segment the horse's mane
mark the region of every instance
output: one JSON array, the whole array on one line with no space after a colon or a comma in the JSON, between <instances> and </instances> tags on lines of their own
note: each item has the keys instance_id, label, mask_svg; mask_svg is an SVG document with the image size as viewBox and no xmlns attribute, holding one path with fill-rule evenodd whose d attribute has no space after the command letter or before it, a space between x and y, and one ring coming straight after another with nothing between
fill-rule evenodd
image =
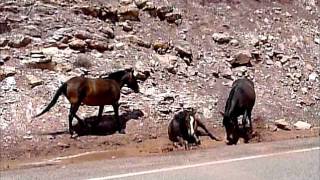
<instances>
[{"instance_id":1,"label":"horse's mane","mask_svg":"<svg viewBox=\"0 0 320 180\"><path fill-rule=\"evenodd\" d=\"M110 73L107 77L104 77L104 79L108 79L119 80L122 78L123 78L123 77L126 73L126 71L124 70L120 70L115 72Z\"/></svg>"}]
</instances>

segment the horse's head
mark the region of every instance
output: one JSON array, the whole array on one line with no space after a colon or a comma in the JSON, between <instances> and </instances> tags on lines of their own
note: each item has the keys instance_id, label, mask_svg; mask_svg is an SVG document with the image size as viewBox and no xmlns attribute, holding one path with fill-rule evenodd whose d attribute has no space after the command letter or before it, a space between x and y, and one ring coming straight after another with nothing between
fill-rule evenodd
<instances>
[{"instance_id":1,"label":"horse's head","mask_svg":"<svg viewBox=\"0 0 320 180\"><path fill-rule=\"evenodd\" d=\"M196 111L192 108L191 110L186 112L185 120L185 124L187 128L188 134L188 135L190 138L194 138L196 144L200 144L200 141L197 135L196 136L197 122L195 117Z\"/></svg>"},{"instance_id":2,"label":"horse's head","mask_svg":"<svg viewBox=\"0 0 320 180\"><path fill-rule=\"evenodd\" d=\"M108 75L107 79L112 79L118 82L121 88L125 83L130 89L137 93L139 92L139 87L136 79L133 73L134 73L134 70L131 68L123 70L115 72L114 72Z\"/></svg>"},{"instance_id":3,"label":"horse's head","mask_svg":"<svg viewBox=\"0 0 320 180\"><path fill-rule=\"evenodd\" d=\"M134 71L133 68L130 68L125 70L126 71L126 75L124 79L124 84L128 84L126 85L136 93L140 92L139 91L139 88L138 83L134 75Z\"/></svg>"}]
</instances>

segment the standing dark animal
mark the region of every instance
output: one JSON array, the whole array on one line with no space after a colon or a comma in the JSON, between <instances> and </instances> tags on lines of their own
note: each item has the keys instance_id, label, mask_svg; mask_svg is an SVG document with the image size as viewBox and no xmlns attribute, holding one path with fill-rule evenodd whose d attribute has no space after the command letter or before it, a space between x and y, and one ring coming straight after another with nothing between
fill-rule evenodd
<instances>
[{"instance_id":1,"label":"standing dark animal","mask_svg":"<svg viewBox=\"0 0 320 180\"><path fill-rule=\"evenodd\" d=\"M208 136L212 139L215 140L219 140L219 139L213 136L199 119L195 118L196 113L192 108L191 112L190 110L185 110L181 111L175 115L173 119L170 122L168 127L168 131L169 139L175 143L175 144L178 143L185 146L185 149L189 149L189 144L194 143L198 145L200 144L200 140L198 136ZM197 127L201 127L205 132L199 131Z\"/></svg>"},{"instance_id":2,"label":"standing dark animal","mask_svg":"<svg viewBox=\"0 0 320 180\"><path fill-rule=\"evenodd\" d=\"M228 98L226 104L224 113L222 113L223 117L223 125L225 126L228 143L229 145L238 143L240 131L238 123L238 116L243 115L242 121L242 125L245 135L244 139L246 144L250 138L248 134L252 132L252 126L251 113L254 105L256 96L255 94L254 85L252 81L248 79L237 79L233 84ZM247 126L247 119L249 119L249 132Z\"/></svg>"},{"instance_id":3,"label":"standing dark animal","mask_svg":"<svg viewBox=\"0 0 320 180\"><path fill-rule=\"evenodd\" d=\"M116 119L119 133L125 134L125 131L121 122L119 118L119 108L120 90L125 84L135 92L139 92L139 87L137 82L133 74L133 69L129 69L123 70L112 73L106 78L95 78L97 79L82 77L74 77L69 80L61 85L54 96L52 100L49 104L42 112L34 117L38 117L47 112L54 106L58 99L60 95L64 94L71 104L69 115L69 131L72 137L73 133L72 121L75 116L81 126L84 123L76 114L81 104L84 104L90 106L99 106L98 119L97 125L100 120L101 120L103 111L105 105L112 105L114 109Z\"/></svg>"}]
</instances>

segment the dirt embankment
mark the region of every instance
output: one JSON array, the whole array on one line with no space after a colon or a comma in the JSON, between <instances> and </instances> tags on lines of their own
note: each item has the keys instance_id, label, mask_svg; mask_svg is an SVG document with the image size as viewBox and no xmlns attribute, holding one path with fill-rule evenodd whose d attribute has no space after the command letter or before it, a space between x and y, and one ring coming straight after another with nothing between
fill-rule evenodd
<instances>
[{"instance_id":1,"label":"dirt embankment","mask_svg":"<svg viewBox=\"0 0 320 180\"><path fill-rule=\"evenodd\" d=\"M219 136L224 137L219 111L223 110L231 84L236 78L247 77L254 80L257 98L252 117L263 119L255 122L257 135L251 142L279 140L290 138L318 136L320 116L320 88L319 84L320 62L319 2L310 0L286 1L257 1L253 0L235 1L187 1L135 0L89 1L35 0L33 1L10 1L0 2L0 136L1 166L6 168L9 163L33 160L97 150L108 150L111 157L156 154L175 150L167 138L167 125L172 116L183 107L195 107L208 128ZM151 74L147 80L139 82L141 93L136 94L126 87L122 89L120 113L121 119L127 123L126 135L114 134L113 127L112 108L106 106L102 121L96 129L79 129L84 135L74 140L66 133L69 103L66 99L61 97L55 106L46 114L36 119L31 117L47 105L62 82L73 76L83 75L90 77L97 77L127 67L133 67L140 77ZM308 122L314 127L310 130L273 131L274 120L285 118L291 124L300 121ZM79 116L89 122L94 120L98 112L97 107L88 107L82 106L78 112ZM224 142L212 142L205 138L200 148L224 145Z\"/></svg>"}]
</instances>

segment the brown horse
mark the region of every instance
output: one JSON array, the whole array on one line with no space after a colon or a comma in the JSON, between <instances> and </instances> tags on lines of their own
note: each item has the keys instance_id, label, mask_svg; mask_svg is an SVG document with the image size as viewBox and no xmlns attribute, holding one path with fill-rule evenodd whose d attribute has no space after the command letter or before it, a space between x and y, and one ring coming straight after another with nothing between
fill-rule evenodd
<instances>
[{"instance_id":1,"label":"brown horse","mask_svg":"<svg viewBox=\"0 0 320 180\"><path fill-rule=\"evenodd\" d=\"M139 87L135 77L134 77L132 68L111 73L108 77L104 78L95 78L97 79L82 77L74 77L69 80L61 85L54 96L52 100L49 104L42 112L34 117L38 117L50 110L54 106L58 99L62 93L68 99L71 104L69 115L69 131L72 137L73 133L72 121L75 116L81 126L84 122L76 115L76 113L81 105L84 104L90 106L99 106L98 119L97 125L100 120L101 120L104 107L104 105L112 105L114 109L115 115L118 125L118 129L119 133L125 134L124 128L119 118L119 108L120 90L125 84L137 93L139 92Z\"/></svg>"}]
</instances>

